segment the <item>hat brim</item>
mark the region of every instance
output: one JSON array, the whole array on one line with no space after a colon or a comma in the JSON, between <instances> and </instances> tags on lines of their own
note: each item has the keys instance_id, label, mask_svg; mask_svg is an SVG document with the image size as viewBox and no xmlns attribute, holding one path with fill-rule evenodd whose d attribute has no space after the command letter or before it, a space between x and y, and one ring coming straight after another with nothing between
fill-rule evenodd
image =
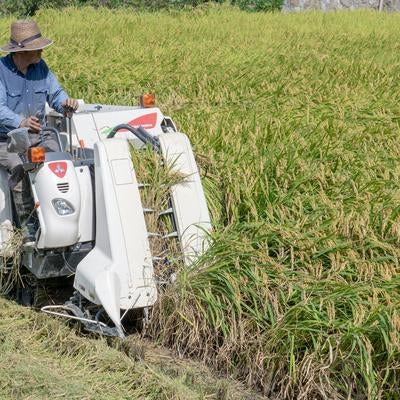
<instances>
[{"instance_id":1,"label":"hat brim","mask_svg":"<svg viewBox=\"0 0 400 400\"><path fill-rule=\"evenodd\" d=\"M45 48L53 44L53 41L49 39L43 38L39 38L27 44L23 47L19 47L11 43L9 43L1 47L0 46L0 51L11 53L12 52L32 51L36 50L40 50Z\"/></svg>"}]
</instances>

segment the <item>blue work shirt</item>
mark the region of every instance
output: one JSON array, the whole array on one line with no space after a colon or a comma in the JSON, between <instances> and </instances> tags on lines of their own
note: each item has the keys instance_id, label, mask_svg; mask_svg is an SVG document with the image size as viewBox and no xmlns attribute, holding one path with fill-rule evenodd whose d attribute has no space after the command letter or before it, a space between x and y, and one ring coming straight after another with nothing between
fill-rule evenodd
<instances>
[{"instance_id":1,"label":"blue work shirt","mask_svg":"<svg viewBox=\"0 0 400 400\"><path fill-rule=\"evenodd\" d=\"M46 102L57 111L63 113L62 103L69 97L60 85L54 75L43 60L38 63L29 66L25 75L17 69L10 53L7 56L0 58L0 142L7 140L7 132L20 126L21 121L25 118L32 116L39 118L41 124L44 125Z\"/></svg>"}]
</instances>

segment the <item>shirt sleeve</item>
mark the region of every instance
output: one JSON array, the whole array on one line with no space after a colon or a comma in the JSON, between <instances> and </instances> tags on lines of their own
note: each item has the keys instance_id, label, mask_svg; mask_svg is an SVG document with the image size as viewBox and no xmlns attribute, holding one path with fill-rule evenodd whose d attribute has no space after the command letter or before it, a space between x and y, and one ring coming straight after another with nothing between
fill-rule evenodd
<instances>
[{"instance_id":1,"label":"shirt sleeve","mask_svg":"<svg viewBox=\"0 0 400 400\"><path fill-rule=\"evenodd\" d=\"M10 129L18 128L20 125L23 118L17 114L12 111L7 105L7 94L4 85L0 80L0 125L4 126Z\"/></svg>"},{"instance_id":2,"label":"shirt sleeve","mask_svg":"<svg viewBox=\"0 0 400 400\"><path fill-rule=\"evenodd\" d=\"M63 109L62 104L68 97L67 93L63 89L52 72L49 69L47 77L49 91L47 99L48 104L59 113L63 113Z\"/></svg>"}]
</instances>

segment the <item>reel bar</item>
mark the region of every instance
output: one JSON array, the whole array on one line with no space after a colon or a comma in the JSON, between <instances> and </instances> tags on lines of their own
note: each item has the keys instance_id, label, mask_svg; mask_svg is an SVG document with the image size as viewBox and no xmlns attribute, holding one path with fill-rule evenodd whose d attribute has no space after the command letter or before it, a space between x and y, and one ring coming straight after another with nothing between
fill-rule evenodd
<instances>
[{"instance_id":1,"label":"reel bar","mask_svg":"<svg viewBox=\"0 0 400 400\"><path fill-rule=\"evenodd\" d=\"M168 210L161 211L158 215L160 216L173 214L173 209L171 208L166 209Z\"/></svg>"},{"instance_id":2,"label":"reel bar","mask_svg":"<svg viewBox=\"0 0 400 400\"><path fill-rule=\"evenodd\" d=\"M41 308L41 311L48 314L59 316L70 319L79 320L79 321L98 325L102 327L109 328L105 323L98 321L97 321L82 317L79 317L75 315L66 314L61 312L53 311L50 310L56 309L68 311L74 313L74 310L64 305L49 305Z\"/></svg>"},{"instance_id":3,"label":"reel bar","mask_svg":"<svg viewBox=\"0 0 400 400\"><path fill-rule=\"evenodd\" d=\"M41 308L41 311L47 314L62 317L67 319L80 321L85 327L88 331L96 333L103 334L113 337L119 337L123 338L125 337L124 333L119 330L115 327L115 328L110 327L106 324L100 321L94 320L87 318L81 317L74 314L77 312L73 309L65 305L49 305ZM68 314L62 312L52 311L57 309L67 311L72 313L75 315Z\"/></svg>"}]
</instances>

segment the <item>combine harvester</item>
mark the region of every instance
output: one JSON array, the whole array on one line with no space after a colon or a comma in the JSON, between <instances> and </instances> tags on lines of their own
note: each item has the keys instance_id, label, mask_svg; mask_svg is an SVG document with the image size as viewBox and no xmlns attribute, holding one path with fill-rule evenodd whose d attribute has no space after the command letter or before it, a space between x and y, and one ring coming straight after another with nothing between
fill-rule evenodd
<instances>
[{"instance_id":1,"label":"combine harvester","mask_svg":"<svg viewBox=\"0 0 400 400\"><path fill-rule=\"evenodd\" d=\"M29 175L34 200L33 213L37 215L35 244L22 248L20 273L43 285L49 282L71 282L67 287L69 300L61 305L47 305L41 308L44 312L81 321L87 330L124 337L126 316L132 311L146 322L149 310L157 300L158 286L154 271L154 263L168 264L168 257L152 254L149 241L154 237L165 241L178 240L184 265L190 265L207 247L207 235L211 228L210 219L197 165L187 136L178 132L173 121L154 106L154 96L146 95L141 97L141 105L136 107L82 104L70 119L50 110L47 115L47 127L58 139L61 151L45 153L43 148L34 148L29 151L25 169ZM158 154L163 165L184 176L184 180L172 186L170 192L169 207L158 215L170 217L171 232L148 232L144 214L155 211L142 206L141 192L147 183L137 181L130 151L131 144L138 149L149 146ZM3 169L0 173L0 204L1 244L5 250L12 231L9 227L18 226L7 181L9 177Z\"/></svg>"}]
</instances>

